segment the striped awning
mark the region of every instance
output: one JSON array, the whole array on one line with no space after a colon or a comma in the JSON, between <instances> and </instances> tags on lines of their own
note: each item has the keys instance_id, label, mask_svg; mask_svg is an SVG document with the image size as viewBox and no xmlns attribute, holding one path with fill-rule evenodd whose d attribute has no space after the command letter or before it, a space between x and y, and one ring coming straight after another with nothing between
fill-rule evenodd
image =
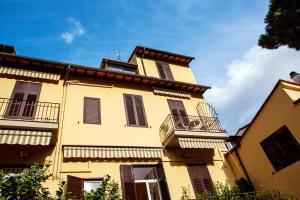
<instances>
[{"instance_id":1,"label":"striped awning","mask_svg":"<svg viewBox=\"0 0 300 200\"><path fill-rule=\"evenodd\" d=\"M8 130L0 129L0 144L9 144L14 145L12 144L27 145L49 145L53 134L52 132L37 131L21 130Z\"/></svg>"},{"instance_id":2,"label":"striped awning","mask_svg":"<svg viewBox=\"0 0 300 200\"><path fill-rule=\"evenodd\" d=\"M60 74L45 72L43 72L37 71L13 68L0 66L0 74L12 75L26 77L36 78L49 80L58 81L60 78Z\"/></svg>"},{"instance_id":3,"label":"striped awning","mask_svg":"<svg viewBox=\"0 0 300 200\"><path fill-rule=\"evenodd\" d=\"M96 146L64 146L63 149L63 154L64 158L161 158L163 155L163 150L162 148L150 147L116 147Z\"/></svg>"},{"instance_id":4,"label":"striped awning","mask_svg":"<svg viewBox=\"0 0 300 200\"><path fill-rule=\"evenodd\" d=\"M220 139L213 139L195 138L180 138L179 136L178 141L181 148L196 148L213 149L227 149L226 145L224 140Z\"/></svg>"},{"instance_id":5,"label":"striped awning","mask_svg":"<svg viewBox=\"0 0 300 200\"><path fill-rule=\"evenodd\" d=\"M177 97L182 98L186 98L190 99L191 98L191 94L186 92L171 90L159 88L153 88L154 95L155 94L169 96Z\"/></svg>"}]
</instances>

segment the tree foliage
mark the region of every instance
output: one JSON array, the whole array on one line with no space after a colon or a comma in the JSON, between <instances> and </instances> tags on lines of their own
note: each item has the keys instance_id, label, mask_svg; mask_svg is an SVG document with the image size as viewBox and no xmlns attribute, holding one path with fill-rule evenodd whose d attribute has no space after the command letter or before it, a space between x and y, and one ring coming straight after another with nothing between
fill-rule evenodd
<instances>
[{"instance_id":1,"label":"tree foliage","mask_svg":"<svg viewBox=\"0 0 300 200\"><path fill-rule=\"evenodd\" d=\"M0 200L64 200L62 199L71 200L75 200L71 193L65 193L64 191L65 181L60 181L56 192L54 197L50 194L49 190L44 183L52 176L49 172L50 162L46 162L43 166L36 163L29 168L18 174L0 172ZM89 193L85 193L84 200L117 200L121 199L118 183L111 179L110 175L106 175L103 180L100 188L95 191Z\"/></svg>"},{"instance_id":2,"label":"tree foliage","mask_svg":"<svg viewBox=\"0 0 300 200\"><path fill-rule=\"evenodd\" d=\"M95 191L89 192L90 193L85 193L84 198L86 200L120 200L121 198L119 191L119 187L118 183L112 180L111 181L111 176L107 175L103 178L101 186Z\"/></svg>"},{"instance_id":3,"label":"tree foliage","mask_svg":"<svg viewBox=\"0 0 300 200\"><path fill-rule=\"evenodd\" d=\"M269 10L265 18L266 27L265 28L266 33L260 36L259 41L259 45L264 48L271 49L275 49L282 45L286 45L291 48L298 50L300 50L300 0L270 0Z\"/></svg>"},{"instance_id":4,"label":"tree foliage","mask_svg":"<svg viewBox=\"0 0 300 200\"><path fill-rule=\"evenodd\" d=\"M239 184L244 185L242 189L238 186L234 187L235 188L230 188L228 184L225 184L217 183L216 182L214 191L210 192L206 191L206 192L196 194L196 200L294 200L294 198L288 195L287 194L277 190L271 190L263 189L259 191L242 192L245 188L244 186L245 182L240 180ZM187 192L186 188L183 187L182 195L181 199L186 200L191 200L190 196ZM253 189L247 185L248 189Z\"/></svg>"}]
</instances>

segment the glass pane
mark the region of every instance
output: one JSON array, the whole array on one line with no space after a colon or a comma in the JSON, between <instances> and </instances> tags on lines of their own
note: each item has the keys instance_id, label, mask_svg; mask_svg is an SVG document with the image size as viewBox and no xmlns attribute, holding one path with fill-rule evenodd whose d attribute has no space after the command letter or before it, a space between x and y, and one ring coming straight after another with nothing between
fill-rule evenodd
<instances>
[{"instance_id":1,"label":"glass pane","mask_svg":"<svg viewBox=\"0 0 300 200\"><path fill-rule=\"evenodd\" d=\"M160 196L159 190L157 182L155 183L149 183L149 188L150 192L151 200L159 200L161 199Z\"/></svg>"},{"instance_id":2,"label":"glass pane","mask_svg":"<svg viewBox=\"0 0 300 200\"><path fill-rule=\"evenodd\" d=\"M24 97L24 93L15 93L13 98L14 99L10 100L10 106L8 114L10 116L18 116L19 114L22 103L22 101Z\"/></svg>"},{"instance_id":3,"label":"glass pane","mask_svg":"<svg viewBox=\"0 0 300 200\"><path fill-rule=\"evenodd\" d=\"M38 95L33 94L29 94L27 97L27 99L25 103L25 105L22 116L28 117L32 117L34 112L37 96Z\"/></svg>"},{"instance_id":4,"label":"glass pane","mask_svg":"<svg viewBox=\"0 0 300 200\"><path fill-rule=\"evenodd\" d=\"M123 70L124 69L113 66L109 66L108 65L107 70L112 71L119 72L123 72Z\"/></svg>"},{"instance_id":5,"label":"glass pane","mask_svg":"<svg viewBox=\"0 0 300 200\"><path fill-rule=\"evenodd\" d=\"M151 179L155 179L157 178L156 174L155 167L135 167L134 169L133 167L134 176L135 180L142 180Z\"/></svg>"},{"instance_id":6,"label":"glass pane","mask_svg":"<svg viewBox=\"0 0 300 200\"><path fill-rule=\"evenodd\" d=\"M96 189L100 187L102 182L100 181L84 181L84 191L89 192L93 191L91 190L96 191Z\"/></svg>"},{"instance_id":7,"label":"glass pane","mask_svg":"<svg viewBox=\"0 0 300 200\"><path fill-rule=\"evenodd\" d=\"M135 183L136 190L137 200L148 200L148 195L147 190L146 183L142 182L144 183Z\"/></svg>"},{"instance_id":8,"label":"glass pane","mask_svg":"<svg viewBox=\"0 0 300 200\"><path fill-rule=\"evenodd\" d=\"M132 96L126 95L125 98L126 106L127 110L128 124L131 125L136 125L135 113L134 112L133 101Z\"/></svg>"}]
</instances>

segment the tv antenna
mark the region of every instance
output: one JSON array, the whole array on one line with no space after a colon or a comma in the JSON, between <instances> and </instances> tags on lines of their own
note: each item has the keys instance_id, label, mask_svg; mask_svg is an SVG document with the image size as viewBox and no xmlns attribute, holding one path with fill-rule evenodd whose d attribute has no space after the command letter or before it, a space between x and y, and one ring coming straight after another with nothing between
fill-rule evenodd
<instances>
[{"instance_id":1,"label":"tv antenna","mask_svg":"<svg viewBox=\"0 0 300 200\"><path fill-rule=\"evenodd\" d=\"M113 37L112 41L113 39L114 50L113 48L114 54L114 56L116 60L121 61L120 49L118 48L116 43Z\"/></svg>"},{"instance_id":2,"label":"tv antenna","mask_svg":"<svg viewBox=\"0 0 300 200\"><path fill-rule=\"evenodd\" d=\"M120 54L120 52L118 48L114 48L113 51L114 49L114 55L116 60L121 61Z\"/></svg>"}]
</instances>

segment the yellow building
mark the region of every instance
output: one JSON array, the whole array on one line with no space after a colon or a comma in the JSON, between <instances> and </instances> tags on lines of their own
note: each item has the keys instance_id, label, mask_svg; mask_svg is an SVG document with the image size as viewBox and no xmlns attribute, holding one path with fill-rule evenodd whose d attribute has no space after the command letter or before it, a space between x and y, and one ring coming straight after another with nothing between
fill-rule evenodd
<instances>
[{"instance_id":1,"label":"yellow building","mask_svg":"<svg viewBox=\"0 0 300 200\"><path fill-rule=\"evenodd\" d=\"M211 87L198 85L189 65L194 58L169 52L137 46L127 62L103 59L99 68L95 68L16 55L13 47L1 46L0 65L0 167L13 171L21 170L36 161L43 162L50 159L53 176L47 183L52 191L56 190L58 180L67 180L66 189L78 197L83 195L83 190L88 191L99 186L102 177L107 173L121 185L123 199L180 199L183 187L189 187L192 193L212 190L214 181L234 183L234 175L224 159L224 154L228 152L225 140L229 137L221 126L213 107L204 100L202 94Z\"/></svg>"},{"instance_id":2,"label":"yellow building","mask_svg":"<svg viewBox=\"0 0 300 200\"><path fill-rule=\"evenodd\" d=\"M279 80L275 87L253 119L250 124L240 129L236 135L237 143L226 157L232 168L233 172L237 178L246 177L258 191L262 188L277 189L284 191L297 198L300 198L300 161L300 103L300 84Z\"/></svg>"}]
</instances>

